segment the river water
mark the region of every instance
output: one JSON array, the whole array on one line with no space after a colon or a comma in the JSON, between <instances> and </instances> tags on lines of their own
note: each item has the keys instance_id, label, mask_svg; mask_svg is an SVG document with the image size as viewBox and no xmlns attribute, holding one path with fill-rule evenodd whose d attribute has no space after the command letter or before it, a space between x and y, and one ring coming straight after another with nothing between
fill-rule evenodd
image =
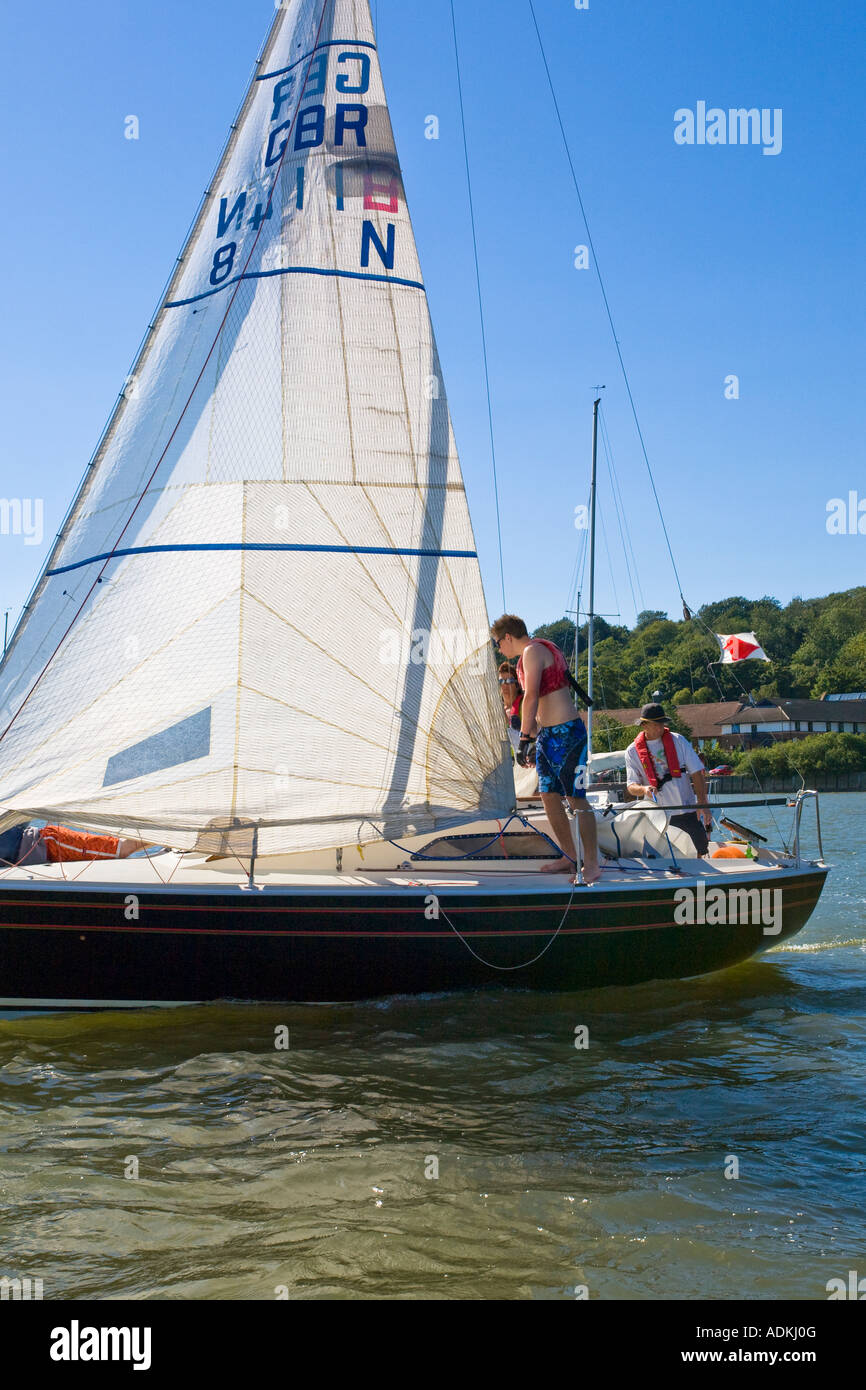
<instances>
[{"instance_id":1,"label":"river water","mask_svg":"<svg viewBox=\"0 0 866 1390\"><path fill-rule=\"evenodd\" d=\"M583 1290L600 1299L825 1299L828 1279L866 1273L863 1082L866 1059L866 880L861 795L841 794L822 798L825 854L836 867L806 931L754 963L699 979L560 995L505 991L315 1006L214 1006L120 1014L0 1018L0 1275L42 1278L45 1299L179 1298L184 1299L572 1299ZM771 825L767 810L737 814L758 828ZM573 1045L580 1025L590 1028L588 1049Z\"/></svg>"}]
</instances>

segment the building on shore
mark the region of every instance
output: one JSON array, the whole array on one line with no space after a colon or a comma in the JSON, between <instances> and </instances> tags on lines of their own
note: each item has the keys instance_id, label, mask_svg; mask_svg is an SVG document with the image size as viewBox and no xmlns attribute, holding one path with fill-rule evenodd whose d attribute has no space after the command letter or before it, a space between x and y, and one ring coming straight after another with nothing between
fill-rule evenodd
<instances>
[{"instance_id":1,"label":"building on shore","mask_svg":"<svg viewBox=\"0 0 866 1390\"><path fill-rule=\"evenodd\" d=\"M719 720L720 743L730 747L734 741L738 747L766 746L771 742L802 738L814 734L831 732L866 733L866 699L826 697L819 699L781 699L776 702L762 701L753 706L743 703L733 715L726 712Z\"/></svg>"},{"instance_id":2,"label":"building on shore","mask_svg":"<svg viewBox=\"0 0 866 1390\"><path fill-rule=\"evenodd\" d=\"M765 699L752 704L741 700L676 706L676 713L699 750L710 744L742 750L827 732L866 734L866 695L843 696L826 695L821 699ZM626 726L636 725L640 716L640 708L601 711Z\"/></svg>"}]
</instances>

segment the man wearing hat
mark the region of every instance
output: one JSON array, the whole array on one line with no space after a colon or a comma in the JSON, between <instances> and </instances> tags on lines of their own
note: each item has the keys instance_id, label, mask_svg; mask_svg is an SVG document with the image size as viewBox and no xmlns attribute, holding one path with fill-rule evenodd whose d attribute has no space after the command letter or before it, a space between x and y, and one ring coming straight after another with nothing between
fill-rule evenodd
<instances>
[{"instance_id":1,"label":"man wearing hat","mask_svg":"<svg viewBox=\"0 0 866 1390\"><path fill-rule=\"evenodd\" d=\"M626 752L626 775L629 793L639 799L651 799L663 807L681 806L686 807L707 803L708 797L704 765L689 741L669 728L670 721L660 704L650 703L642 707L640 719L641 731ZM693 840L698 857L708 853L708 832L712 826L712 812L706 810L701 812L689 811L669 818L671 824L685 831Z\"/></svg>"}]
</instances>

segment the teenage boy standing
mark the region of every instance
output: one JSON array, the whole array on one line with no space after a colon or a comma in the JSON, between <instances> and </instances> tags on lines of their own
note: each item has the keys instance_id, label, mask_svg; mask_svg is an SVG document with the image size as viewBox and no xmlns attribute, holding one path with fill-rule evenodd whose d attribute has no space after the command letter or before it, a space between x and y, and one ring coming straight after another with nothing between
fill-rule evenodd
<instances>
[{"instance_id":1,"label":"teenage boy standing","mask_svg":"<svg viewBox=\"0 0 866 1390\"><path fill-rule=\"evenodd\" d=\"M523 619L506 613L492 625L491 632L506 660L517 660L517 676L524 694L522 707L518 759L523 765L532 743L536 740L536 764L542 803L554 837L562 851L562 858L544 867L543 872L574 872L573 835L561 798L566 797L577 814L584 861L584 881L588 886L600 877L595 817L586 800L587 737L585 725L575 709L566 662L559 648L543 639L531 639Z\"/></svg>"}]
</instances>

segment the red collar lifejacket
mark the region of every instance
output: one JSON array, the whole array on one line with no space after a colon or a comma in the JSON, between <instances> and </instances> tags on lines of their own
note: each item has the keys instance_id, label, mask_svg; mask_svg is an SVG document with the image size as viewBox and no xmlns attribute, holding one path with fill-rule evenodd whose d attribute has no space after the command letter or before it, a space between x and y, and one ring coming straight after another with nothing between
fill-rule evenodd
<instances>
[{"instance_id":1,"label":"red collar lifejacket","mask_svg":"<svg viewBox=\"0 0 866 1390\"><path fill-rule=\"evenodd\" d=\"M563 653L555 644L544 639L533 638L532 641L545 647L553 657L553 663L542 670L538 694L539 698L568 686L568 670ZM522 654L517 663L517 675L521 690L526 690Z\"/></svg>"},{"instance_id":2,"label":"red collar lifejacket","mask_svg":"<svg viewBox=\"0 0 866 1390\"><path fill-rule=\"evenodd\" d=\"M646 734L642 731L635 741L635 749L647 775L648 782L655 791L659 786L659 779L651 753L649 749ZM675 743L669 728L665 727L662 736L662 740L670 777L679 778L682 774Z\"/></svg>"}]
</instances>

